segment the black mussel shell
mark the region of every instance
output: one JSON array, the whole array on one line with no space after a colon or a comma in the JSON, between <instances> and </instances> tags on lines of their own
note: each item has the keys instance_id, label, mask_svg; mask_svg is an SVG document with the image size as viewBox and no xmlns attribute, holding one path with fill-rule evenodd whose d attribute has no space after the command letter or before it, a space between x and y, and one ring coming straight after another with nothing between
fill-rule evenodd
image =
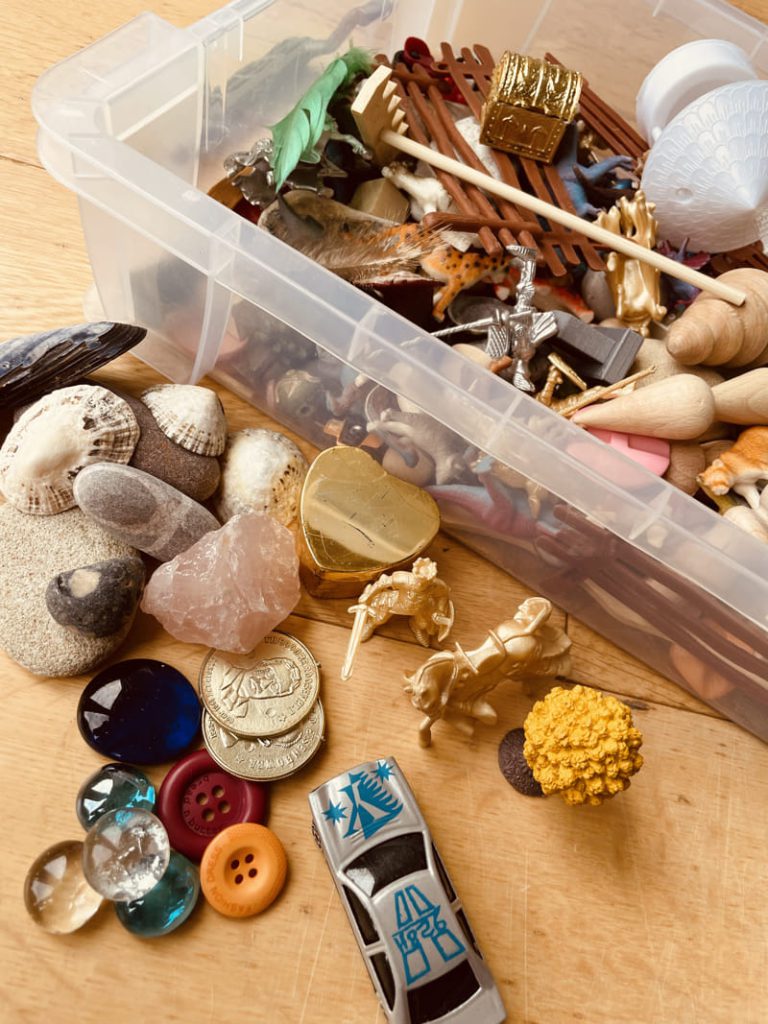
<instances>
[{"instance_id":1,"label":"black mussel shell","mask_svg":"<svg viewBox=\"0 0 768 1024\"><path fill-rule=\"evenodd\" d=\"M97 322L64 327L13 339L0 345L0 410L9 410L31 402L55 389L67 386L137 345L146 336L146 329L137 326L110 322Z\"/></svg>"}]
</instances>

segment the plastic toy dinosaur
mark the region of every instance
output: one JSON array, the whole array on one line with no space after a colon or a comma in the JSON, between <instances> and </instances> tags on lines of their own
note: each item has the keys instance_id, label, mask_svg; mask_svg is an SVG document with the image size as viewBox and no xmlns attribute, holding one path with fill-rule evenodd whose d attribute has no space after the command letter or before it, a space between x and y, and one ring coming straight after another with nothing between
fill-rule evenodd
<instances>
[{"instance_id":1,"label":"plastic toy dinosaur","mask_svg":"<svg viewBox=\"0 0 768 1024\"><path fill-rule=\"evenodd\" d=\"M597 217L603 207L594 205L592 200L601 201L607 206L611 206L620 196L625 195L632 185L628 179L613 182L607 184L605 179L609 179L618 169L635 170L635 159L626 155L617 155L608 157L592 165L580 165L578 160L579 135L576 125L570 125L567 129L560 147L558 159L556 165L559 174L567 189L577 215L584 217Z\"/></svg>"}]
</instances>

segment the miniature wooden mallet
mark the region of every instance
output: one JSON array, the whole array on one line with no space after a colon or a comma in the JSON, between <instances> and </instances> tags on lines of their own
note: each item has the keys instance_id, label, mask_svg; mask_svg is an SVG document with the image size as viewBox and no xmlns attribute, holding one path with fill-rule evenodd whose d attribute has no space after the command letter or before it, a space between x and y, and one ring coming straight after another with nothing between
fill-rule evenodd
<instances>
[{"instance_id":1,"label":"miniature wooden mallet","mask_svg":"<svg viewBox=\"0 0 768 1024\"><path fill-rule=\"evenodd\" d=\"M397 91L397 84L391 77L392 69L382 64L364 83L351 107L352 112L363 142L370 147L379 163L386 166L399 151L410 155L490 193L586 236L610 249L651 265L671 276L738 306L743 304L746 297L744 292L719 282L655 251L646 248L519 189L497 180L488 174L479 171L407 137L407 124Z\"/></svg>"}]
</instances>

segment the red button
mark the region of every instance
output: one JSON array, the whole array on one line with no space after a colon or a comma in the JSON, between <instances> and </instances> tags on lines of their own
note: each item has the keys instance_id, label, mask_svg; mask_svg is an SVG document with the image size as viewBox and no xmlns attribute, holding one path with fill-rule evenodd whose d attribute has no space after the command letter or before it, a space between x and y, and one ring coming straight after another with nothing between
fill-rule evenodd
<instances>
[{"instance_id":1,"label":"red button","mask_svg":"<svg viewBox=\"0 0 768 1024\"><path fill-rule=\"evenodd\" d=\"M268 789L264 784L235 778L219 767L205 750L199 750L188 755L174 765L167 774L159 790L155 812L167 830L171 846L189 859L199 861L212 838L227 827L244 822L263 823L266 818L268 803Z\"/></svg>"}]
</instances>

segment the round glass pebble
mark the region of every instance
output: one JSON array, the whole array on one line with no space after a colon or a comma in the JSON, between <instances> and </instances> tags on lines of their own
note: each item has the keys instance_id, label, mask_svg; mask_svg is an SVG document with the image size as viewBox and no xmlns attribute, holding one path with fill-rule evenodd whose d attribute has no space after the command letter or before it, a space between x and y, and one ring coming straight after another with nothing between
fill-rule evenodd
<instances>
[{"instance_id":1,"label":"round glass pebble","mask_svg":"<svg viewBox=\"0 0 768 1024\"><path fill-rule=\"evenodd\" d=\"M83 846L83 872L88 883L103 896L115 902L126 902L139 899L150 891L164 875L170 856L170 846L166 830L158 818L149 811L128 808L111 811L101 816L87 833Z\"/></svg>"},{"instance_id":2,"label":"round glass pebble","mask_svg":"<svg viewBox=\"0 0 768 1024\"><path fill-rule=\"evenodd\" d=\"M87 831L104 813L122 808L135 808L152 811L155 805L155 787L143 772L134 767L117 763L110 763L101 768L87 779L81 787L76 799L76 813L81 824Z\"/></svg>"},{"instance_id":3,"label":"round glass pebble","mask_svg":"<svg viewBox=\"0 0 768 1024\"><path fill-rule=\"evenodd\" d=\"M141 937L150 938L161 936L173 931L186 921L196 907L200 890L199 874L196 867L185 857L172 849L168 866L161 880L144 896L136 900L116 904L117 917L126 929Z\"/></svg>"},{"instance_id":4,"label":"round glass pebble","mask_svg":"<svg viewBox=\"0 0 768 1024\"><path fill-rule=\"evenodd\" d=\"M154 659L130 659L108 667L96 675L82 692L78 706L77 718L80 731L86 742L103 756L122 763L157 764L178 759L190 746L199 734L201 710L197 693L187 679L175 668Z\"/></svg>"},{"instance_id":5,"label":"round glass pebble","mask_svg":"<svg viewBox=\"0 0 768 1024\"><path fill-rule=\"evenodd\" d=\"M83 843L79 841L64 841L51 846L38 856L29 870L24 884L24 896L26 909L34 921L46 931L52 934L68 934L80 928L92 918L103 903L103 897L89 885L84 875L82 861Z\"/></svg>"}]
</instances>

